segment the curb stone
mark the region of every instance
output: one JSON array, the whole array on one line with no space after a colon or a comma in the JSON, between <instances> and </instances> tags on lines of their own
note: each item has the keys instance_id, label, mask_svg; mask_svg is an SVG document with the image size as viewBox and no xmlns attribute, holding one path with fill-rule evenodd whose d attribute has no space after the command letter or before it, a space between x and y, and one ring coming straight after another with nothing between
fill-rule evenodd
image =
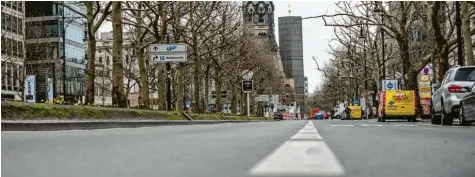
<instances>
[{"instance_id":1,"label":"curb stone","mask_svg":"<svg viewBox=\"0 0 475 177\"><path fill-rule=\"evenodd\" d=\"M268 121L238 121L230 120L210 121L206 120L196 121L190 121L186 120L182 121L171 121L165 120L161 121L155 120L127 120L119 121L115 120L103 121L66 121L48 120L26 121L2 120L1 125L2 131L49 131L72 130L89 130L98 129L121 128L130 128L147 127L160 126L183 125L213 124L228 123L236 123L259 122L270 122Z\"/></svg>"}]
</instances>

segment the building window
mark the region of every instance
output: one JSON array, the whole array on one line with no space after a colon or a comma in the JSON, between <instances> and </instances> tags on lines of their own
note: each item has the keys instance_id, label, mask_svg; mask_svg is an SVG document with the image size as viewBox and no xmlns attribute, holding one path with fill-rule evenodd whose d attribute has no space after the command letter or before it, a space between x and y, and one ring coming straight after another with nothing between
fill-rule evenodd
<instances>
[{"instance_id":1,"label":"building window","mask_svg":"<svg viewBox=\"0 0 475 177\"><path fill-rule=\"evenodd\" d=\"M24 2L20 1L18 3L18 11L23 12L22 9L23 11L23 3Z\"/></svg>"},{"instance_id":2,"label":"building window","mask_svg":"<svg viewBox=\"0 0 475 177\"><path fill-rule=\"evenodd\" d=\"M12 31L13 33L17 33L18 26L17 25L18 18L14 16L12 16L11 18L12 22L11 20L12 24L11 23L12 27Z\"/></svg>"},{"instance_id":3,"label":"building window","mask_svg":"<svg viewBox=\"0 0 475 177\"><path fill-rule=\"evenodd\" d=\"M12 1L12 9L17 10L17 2L16 1Z\"/></svg>"},{"instance_id":4,"label":"building window","mask_svg":"<svg viewBox=\"0 0 475 177\"><path fill-rule=\"evenodd\" d=\"M12 64L12 80L13 84L12 84L14 88L12 89L17 90L18 90L18 85L19 87L18 81L19 77L18 79L18 71L19 73L17 66L18 65Z\"/></svg>"},{"instance_id":5,"label":"building window","mask_svg":"<svg viewBox=\"0 0 475 177\"><path fill-rule=\"evenodd\" d=\"M7 84L7 77L6 70L7 64L6 62L2 62L1 67L2 83L2 90L6 90ZM4 2L3 0L2 3Z\"/></svg>"},{"instance_id":6,"label":"building window","mask_svg":"<svg viewBox=\"0 0 475 177\"><path fill-rule=\"evenodd\" d=\"M12 72L11 65L10 63L6 63L6 68L7 68L6 72L7 80L7 90L11 90L12 82L12 74L11 74Z\"/></svg>"},{"instance_id":7,"label":"building window","mask_svg":"<svg viewBox=\"0 0 475 177\"><path fill-rule=\"evenodd\" d=\"M1 28L2 30L6 28L6 14L3 12L1 12L1 16L4 18L1 18ZM4 3L4 1L1 2Z\"/></svg>"},{"instance_id":8,"label":"building window","mask_svg":"<svg viewBox=\"0 0 475 177\"><path fill-rule=\"evenodd\" d=\"M12 46L13 56L18 56L18 52L17 47L18 43L16 42L18 41L12 40Z\"/></svg>"},{"instance_id":9,"label":"building window","mask_svg":"<svg viewBox=\"0 0 475 177\"><path fill-rule=\"evenodd\" d=\"M6 52L7 46L3 46L2 48L1 46L1 54L5 54ZM3 36L1 36L1 43L5 45L6 43L7 45L6 41L6 38Z\"/></svg>"},{"instance_id":10,"label":"building window","mask_svg":"<svg viewBox=\"0 0 475 177\"><path fill-rule=\"evenodd\" d=\"M108 55L106 58L106 64L109 65L110 65L110 60Z\"/></svg>"},{"instance_id":11,"label":"building window","mask_svg":"<svg viewBox=\"0 0 475 177\"><path fill-rule=\"evenodd\" d=\"M99 63L102 63L102 57L99 57Z\"/></svg>"},{"instance_id":12,"label":"building window","mask_svg":"<svg viewBox=\"0 0 475 177\"><path fill-rule=\"evenodd\" d=\"M11 16L8 14L5 15L6 19L6 25L5 23L7 31L11 31Z\"/></svg>"},{"instance_id":13,"label":"building window","mask_svg":"<svg viewBox=\"0 0 475 177\"><path fill-rule=\"evenodd\" d=\"M11 52L13 47L13 40L8 38L7 39L7 45L6 54L9 56L11 56Z\"/></svg>"},{"instance_id":14,"label":"building window","mask_svg":"<svg viewBox=\"0 0 475 177\"><path fill-rule=\"evenodd\" d=\"M126 57L126 63L129 64L129 55L126 55L125 59Z\"/></svg>"},{"instance_id":15,"label":"building window","mask_svg":"<svg viewBox=\"0 0 475 177\"><path fill-rule=\"evenodd\" d=\"M23 19L19 18L18 19L18 29L17 30L19 35L23 35Z\"/></svg>"},{"instance_id":16,"label":"building window","mask_svg":"<svg viewBox=\"0 0 475 177\"><path fill-rule=\"evenodd\" d=\"M19 41L17 41L18 43L18 57L23 57L23 42Z\"/></svg>"},{"instance_id":17,"label":"building window","mask_svg":"<svg viewBox=\"0 0 475 177\"><path fill-rule=\"evenodd\" d=\"M98 53L102 53L102 50L100 49L99 48Z\"/></svg>"}]
</instances>

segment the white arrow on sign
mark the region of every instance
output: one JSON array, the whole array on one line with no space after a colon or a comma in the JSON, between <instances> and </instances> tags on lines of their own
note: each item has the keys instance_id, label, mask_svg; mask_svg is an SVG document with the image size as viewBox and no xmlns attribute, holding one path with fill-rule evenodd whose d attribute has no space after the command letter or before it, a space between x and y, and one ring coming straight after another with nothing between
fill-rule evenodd
<instances>
[{"instance_id":1,"label":"white arrow on sign","mask_svg":"<svg viewBox=\"0 0 475 177\"><path fill-rule=\"evenodd\" d=\"M244 80L248 80L252 79L253 75L253 72L248 70L246 70L242 72L242 77Z\"/></svg>"},{"instance_id":2,"label":"white arrow on sign","mask_svg":"<svg viewBox=\"0 0 475 177\"><path fill-rule=\"evenodd\" d=\"M159 54L166 53L182 52L186 53L187 51L187 49L186 44L150 44L149 48L150 48L151 53L161 53Z\"/></svg>"}]
</instances>

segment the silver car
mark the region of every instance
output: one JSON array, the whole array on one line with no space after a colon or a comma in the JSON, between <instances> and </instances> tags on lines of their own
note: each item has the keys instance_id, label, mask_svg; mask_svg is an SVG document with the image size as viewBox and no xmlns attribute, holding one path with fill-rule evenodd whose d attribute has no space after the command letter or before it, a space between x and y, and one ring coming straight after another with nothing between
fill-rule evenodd
<instances>
[{"instance_id":1,"label":"silver car","mask_svg":"<svg viewBox=\"0 0 475 177\"><path fill-rule=\"evenodd\" d=\"M433 110L431 122L433 124L452 125L454 118L458 117L460 106L460 100L466 95L470 92L471 87L475 82L475 66L466 66L462 67L458 67L452 68L445 74L442 82L440 85L436 84L433 85L435 90L432 96L432 108Z\"/></svg>"}]
</instances>

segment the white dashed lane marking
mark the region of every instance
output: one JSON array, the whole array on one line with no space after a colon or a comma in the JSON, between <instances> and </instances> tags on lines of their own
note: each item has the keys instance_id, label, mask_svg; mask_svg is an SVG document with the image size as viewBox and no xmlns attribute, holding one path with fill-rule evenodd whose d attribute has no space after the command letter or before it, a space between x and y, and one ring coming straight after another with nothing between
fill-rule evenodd
<instances>
[{"instance_id":1,"label":"white dashed lane marking","mask_svg":"<svg viewBox=\"0 0 475 177\"><path fill-rule=\"evenodd\" d=\"M311 121L296 134L290 138L291 140L286 141L273 152L263 159L252 168L250 169L249 174L255 176L338 176L343 175L346 173L343 167L326 143L324 141Z\"/></svg>"},{"instance_id":2,"label":"white dashed lane marking","mask_svg":"<svg viewBox=\"0 0 475 177\"><path fill-rule=\"evenodd\" d=\"M329 126L336 127L352 127L356 125L346 124L333 124Z\"/></svg>"}]
</instances>

